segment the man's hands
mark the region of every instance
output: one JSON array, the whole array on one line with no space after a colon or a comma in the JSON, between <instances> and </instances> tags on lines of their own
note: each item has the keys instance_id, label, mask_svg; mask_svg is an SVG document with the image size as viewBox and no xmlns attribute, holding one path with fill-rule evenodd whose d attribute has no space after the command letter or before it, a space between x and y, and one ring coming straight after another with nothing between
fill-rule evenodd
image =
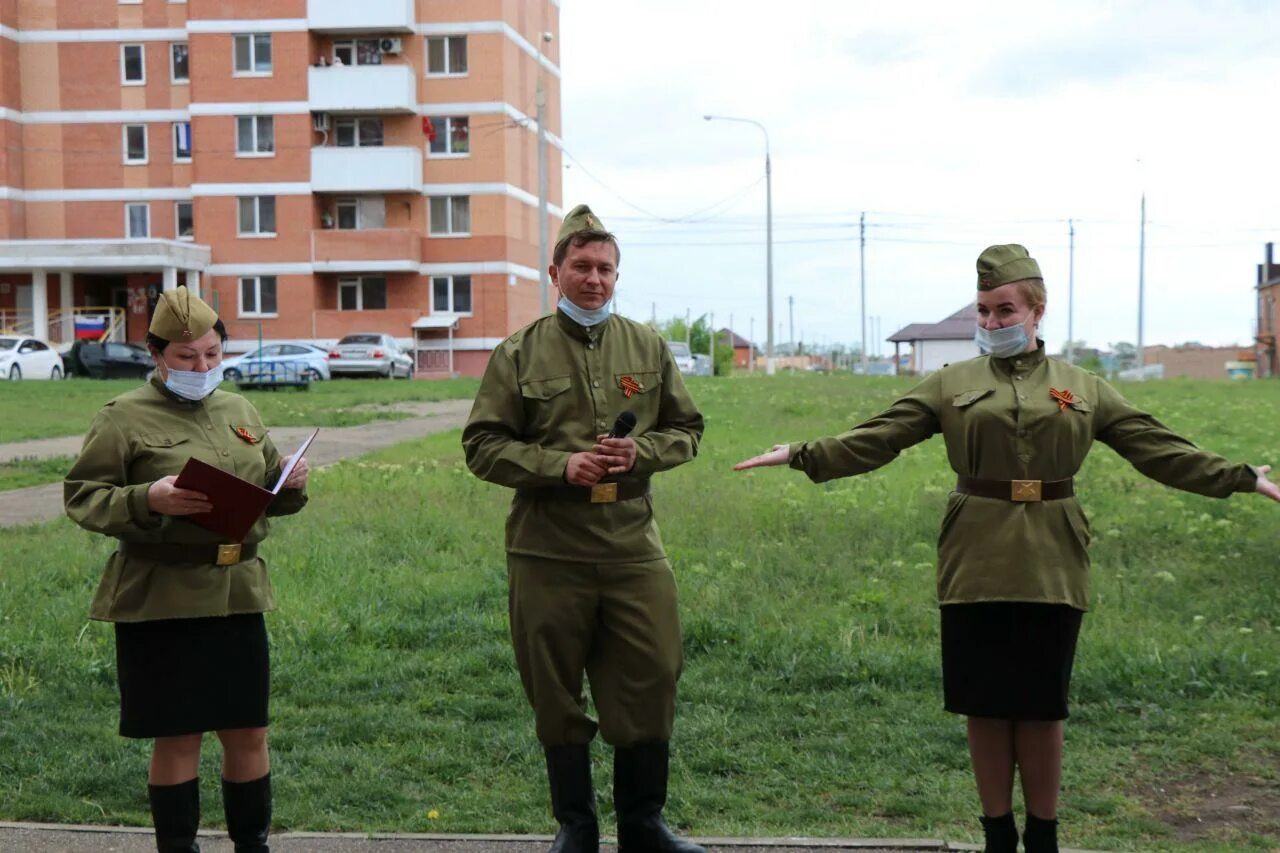
<instances>
[{"instance_id":1,"label":"man's hands","mask_svg":"<svg viewBox=\"0 0 1280 853\"><path fill-rule=\"evenodd\" d=\"M570 456L565 470L565 481L572 485L589 487L595 485L606 476L629 473L635 465L637 454L637 449L633 438L609 438L605 435L600 435L592 451L575 453Z\"/></svg>"},{"instance_id":2,"label":"man's hands","mask_svg":"<svg viewBox=\"0 0 1280 853\"><path fill-rule=\"evenodd\" d=\"M1266 478L1272 466L1264 465L1262 466L1257 466L1258 476L1256 487L1257 492L1277 502L1280 502L1280 486Z\"/></svg>"},{"instance_id":3,"label":"man's hands","mask_svg":"<svg viewBox=\"0 0 1280 853\"><path fill-rule=\"evenodd\" d=\"M733 470L740 471L758 467L787 465L789 461L789 444L776 444L769 451L738 463L733 466Z\"/></svg>"},{"instance_id":4,"label":"man's hands","mask_svg":"<svg viewBox=\"0 0 1280 853\"><path fill-rule=\"evenodd\" d=\"M177 475L171 475L157 480L149 487L147 495L148 506L151 512L162 515L180 516L197 514L210 511L213 505L203 493L174 487Z\"/></svg>"},{"instance_id":5,"label":"man's hands","mask_svg":"<svg viewBox=\"0 0 1280 853\"><path fill-rule=\"evenodd\" d=\"M293 469L282 485L282 488L289 489L301 489L305 487L307 483L309 471L309 467L305 455ZM287 466L293 456L282 458L281 463L282 467Z\"/></svg>"}]
</instances>

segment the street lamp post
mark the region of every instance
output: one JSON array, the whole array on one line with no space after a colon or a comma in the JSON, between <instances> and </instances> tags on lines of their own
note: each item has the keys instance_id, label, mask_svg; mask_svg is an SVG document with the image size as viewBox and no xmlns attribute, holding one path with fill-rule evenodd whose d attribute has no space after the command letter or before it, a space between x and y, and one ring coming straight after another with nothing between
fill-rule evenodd
<instances>
[{"instance_id":1,"label":"street lamp post","mask_svg":"<svg viewBox=\"0 0 1280 853\"><path fill-rule=\"evenodd\" d=\"M746 118L714 115L703 115L706 121L716 120L737 122L750 124L760 129L764 136L765 142L766 206L766 256L767 310L766 327L767 331L766 350L766 375L773 375L776 371L774 356L774 338L773 261L772 216L771 165L769 139L766 127L758 121Z\"/></svg>"}]
</instances>

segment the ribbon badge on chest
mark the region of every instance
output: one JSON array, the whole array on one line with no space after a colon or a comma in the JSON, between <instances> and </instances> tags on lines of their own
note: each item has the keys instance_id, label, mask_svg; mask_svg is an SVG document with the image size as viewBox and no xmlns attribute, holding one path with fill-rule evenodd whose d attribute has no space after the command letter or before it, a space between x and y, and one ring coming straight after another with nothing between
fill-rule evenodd
<instances>
[{"instance_id":1,"label":"ribbon badge on chest","mask_svg":"<svg viewBox=\"0 0 1280 853\"><path fill-rule=\"evenodd\" d=\"M1050 388L1050 397L1058 403L1061 411L1065 411L1075 400L1073 393L1069 390L1059 390Z\"/></svg>"},{"instance_id":2,"label":"ribbon badge on chest","mask_svg":"<svg viewBox=\"0 0 1280 853\"><path fill-rule=\"evenodd\" d=\"M625 397L629 399L642 390L642 387L634 377L627 375L619 379L619 386L622 390Z\"/></svg>"},{"instance_id":3,"label":"ribbon badge on chest","mask_svg":"<svg viewBox=\"0 0 1280 853\"><path fill-rule=\"evenodd\" d=\"M233 427L234 431L237 436L248 444L253 445L258 443L259 439L252 434L246 427Z\"/></svg>"}]
</instances>

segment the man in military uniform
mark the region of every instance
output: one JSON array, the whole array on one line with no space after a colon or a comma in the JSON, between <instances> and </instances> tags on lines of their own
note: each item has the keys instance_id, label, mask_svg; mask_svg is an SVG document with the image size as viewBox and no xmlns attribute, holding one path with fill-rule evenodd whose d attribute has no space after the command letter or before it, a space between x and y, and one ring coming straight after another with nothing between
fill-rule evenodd
<instances>
[{"instance_id":1,"label":"man in military uniform","mask_svg":"<svg viewBox=\"0 0 1280 853\"><path fill-rule=\"evenodd\" d=\"M579 205L563 220L549 273L562 295L557 310L515 333L494 350L462 437L468 465L475 476L516 490L506 527L510 623L518 667L545 752L554 815L561 826L551 851L596 851L599 836L588 748L598 726L587 714L582 677L588 675L603 740L615 747L614 799L621 850L697 853L703 849L675 837L663 820L676 687L683 663L675 581L655 523L648 479L695 456L704 425L663 338L652 329L609 312L621 258L618 243L586 205ZM607 436L622 411L635 415L634 431L625 438Z\"/></svg>"}]
</instances>

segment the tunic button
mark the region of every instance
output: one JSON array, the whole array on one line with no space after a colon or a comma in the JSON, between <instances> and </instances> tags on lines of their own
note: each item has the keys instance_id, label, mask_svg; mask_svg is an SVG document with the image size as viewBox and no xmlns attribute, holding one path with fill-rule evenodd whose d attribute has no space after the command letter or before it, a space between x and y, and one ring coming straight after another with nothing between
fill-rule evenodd
<instances>
[{"instance_id":1,"label":"tunic button","mask_svg":"<svg viewBox=\"0 0 1280 853\"><path fill-rule=\"evenodd\" d=\"M594 380L592 384L594 388L598 388L600 387L600 383L598 380Z\"/></svg>"},{"instance_id":2,"label":"tunic button","mask_svg":"<svg viewBox=\"0 0 1280 853\"><path fill-rule=\"evenodd\" d=\"M600 428L604 428L606 425L606 421L604 420L600 420L599 419L598 424Z\"/></svg>"},{"instance_id":3,"label":"tunic button","mask_svg":"<svg viewBox=\"0 0 1280 853\"><path fill-rule=\"evenodd\" d=\"M206 429L211 429L213 428L212 424L207 424L205 425Z\"/></svg>"},{"instance_id":4,"label":"tunic button","mask_svg":"<svg viewBox=\"0 0 1280 853\"><path fill-rule=\"evenodd\" d=\"M1026 395L1024 394L1020 395L1019 394L1020 399L1024 401L1027 399Z\"/></svg>"},{"instance_id":5,"label":"tunic button","mask_svg":"<svg viewBox=\"0 0 1280 853\"><path fill-rule=\"evenodd\" d=\"M594 345L593 343L589 343L587 348L590 350L592 350L594 349Z\"/></svg>"},{"instance_id":6,"label":"tunic button","mask_svg":"<svg viewBox=\"0 0 1280 853\"><path fill-rule=\"evenodd\" d=\"M229 456L229 451L225 450L222 450L221 453L224 457Z\"/></svg>"}]
</instances>

